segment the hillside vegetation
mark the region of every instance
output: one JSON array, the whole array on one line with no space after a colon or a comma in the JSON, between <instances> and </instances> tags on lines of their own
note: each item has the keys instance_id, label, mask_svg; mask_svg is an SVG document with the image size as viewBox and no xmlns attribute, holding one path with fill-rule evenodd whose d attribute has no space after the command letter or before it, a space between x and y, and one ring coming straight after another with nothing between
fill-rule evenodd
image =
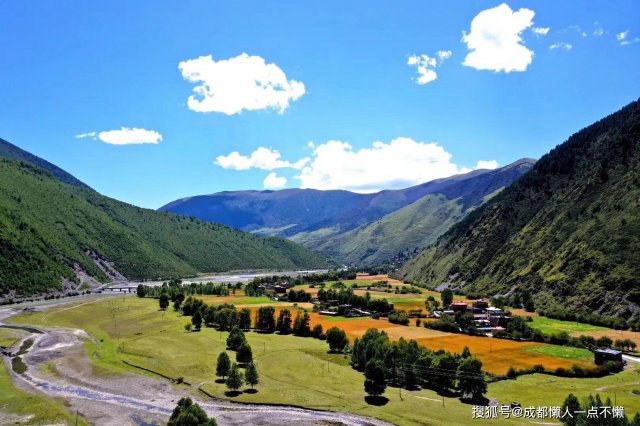
<instances>
[{"instance_id":1,"label":"hillside vegetation","mask_svg":"<svg viewBox=\"0 0 640 426\"><path fill-rule=\"evenodd\" d=\"M369 265L385 262L399 252L423 247L431 243L454 223L497 191L513 182L532 167L534 160L523 159L496 170L482 170L435 180L402 190L387 190L372 194L362 194L345 191L321 191L310 189L288 189L280 191L249 191L227 192L184 198L165 205L161 210L190 215L204 220L218 222L260 235L278 235L287 237L309 248L327 253L348 264Z\"/></svg>"},{"instance_id":2,"label":"hillside vegetation","mask_svg":"<svg viewBox=\"0 0 640 426\"><path fill-rule=\"evenodd\" d=\"M45 170L25 163L0 158L0 296L22 296L62 288L64 282L70 285L78 284L83 280L106 281L119 275L111 267L130 279L159 278L192 275L201 272L214 272L238 269L257 269L304 268L327 266L327 259L291 242L280 238L262 238L217 224L203 222L196 219L140 208L105 197L83 185L75 186L64 183Z\"/></svg>"},{"instance_id":3,"label":"hillside vegetation","mask_svg":"<svg viewBox=\"0 0 640 426\"><path fill-rule=\"evenodd\" d=\"M621 110L573 135L538 161L533 170L454 226L433 245L403 267L398 273L399 277L433 288L448 279L468 293L487 295L518 293L527 290L535 294L535 308L551 313L571 312L584 315L610 315L627 319L638 315L640 298L640 102L634 102Z\"/></svg>"}]
</instances>

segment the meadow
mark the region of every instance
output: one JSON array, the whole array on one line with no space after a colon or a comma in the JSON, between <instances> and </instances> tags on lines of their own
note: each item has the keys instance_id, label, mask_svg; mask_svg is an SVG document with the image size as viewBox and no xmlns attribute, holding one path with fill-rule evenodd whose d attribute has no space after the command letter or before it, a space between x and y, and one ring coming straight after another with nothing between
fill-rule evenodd
<instances>
[{"instance_id":1,"label":"meadow","mask_svg":"<svg viewBox=\"0 0 640 426\"><path fill-rule=\"evenodd\" d=\"M96 374L116 374L124 371L149 374L124 364L124 360L174 378L181 377L191 385L195 393L198 386L218 398L228 398L224 385L216 382L215 359L224 350L227 333L205 328L200 332L186 332L183 326L191 320L171 310L164 312L158 310L157 300L124 296L56 308L46 313L22 314L11 319L13 323L68 326L85 329L94 338L87 341L88 354L97 367ZM398 424L460 425L471 424L471 406L453 398L444 397L430 390L408 391L389 387L385 395L390 400L385 406L371 406L364 401L363 375L350 367L344 355L329 354L326 342L314 339L249 332L247 338L252 348L261 380L257 393L244 392L230 399L246 402L288 404L323 410L346 411L377 417ZM441 347L458 353L465 345L485 363L488 371L501 372L511 365L520 368L542 362L545 366L570 366L577 362L591 363L582 353L567 354L554 352L565 348L546 345L450 334L413 326L401 326L374 319L343 320L312 314L311 324L322 323L323 327L337 325L346 329L351 339L372 325L388 332L393 337L415 338L419 343L434 349ZM630 412L640 411L640 399L631 392L640 388L640 375L629 367L624 373L597 379L568 379L538 374L490 384L487 397L506 404L514 400L524 405L560 405L570 391L582 397L598 391L603 397L617 397ZM276 305L276 309L294 308L292 304ZM523 423L523 420L509 420L498 424ZM249 303L249 309L257 309L258 305ZM233 360L236 354L227 352ZM486 419L486 424L497 424Z\"/></svg>"}]
</instances>

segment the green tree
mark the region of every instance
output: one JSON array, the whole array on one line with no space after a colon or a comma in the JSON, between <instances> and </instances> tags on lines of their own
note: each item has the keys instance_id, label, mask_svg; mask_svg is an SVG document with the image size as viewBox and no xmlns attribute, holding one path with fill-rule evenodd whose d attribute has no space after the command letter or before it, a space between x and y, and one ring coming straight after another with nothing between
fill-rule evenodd
<instances>
[{"instance_id":1,"label":"green tree","mask_svg":"<svg viewBox=\"0 0 640 426\"><path fill-rule=\"evenodd\" d=\"M229 357L226 352L222 351L219 355L217 359L216 371L216 375L224 379L229 373L231 366L231 362Z\"/></svg>"},{"instance_id":2,"label":"green tree","mask_svg":"<svg viewBox=\"0 0 640 426\"><path fill-rule=\"evenodd\" d=\"M386 387L386 370L384 364L381 360L370 360L365 367L365 377L364 388L366 393L372 396L379 396L385 393Z\"/></svg>"},{"instance_id":3,"label":"green tree","mask_svg":"<svg viewBox=\"0 0 640 426\"><path fill-rule=\"evenodd\" d=\"M236 362L243 364L247 364L251 363L253 359L252 356L252 350L249 344L245 340L238 348L236 354Z\"/></svg>"},{"instance_id":4,"label":"green tree","mask_svg":"<svg viewBox=\"0 0 640 426\"><path fill-rule=\"evenodd\" d=\"M292 330L292 325L291 314L288 309L282 309L279 314L277 322L276 329L280 334L290 334Z\"/></svg>"},{"instance_id":5,"label":"green tree","mask_svg":"<svg viewBox=\"0 0 640 426\"><path fill-rule=\"evenodd\" d=\"M580 403L577 397L570 393L565 400L561 408L561 415L568 411L572 415L566 415L560 419L563 424L570 426L576 426L578 423L578 414L576 414L576 411L581 411Z\"/></svg>"},{"instance_id":6,"label":"green tree","mask_svg":"<svg viewBox=\"0 0 640 426\"><path fill-rule=\"evenodd\" d=\"M260 384L259 383L259 377L257 369L254 363L252 361L247 367L245 375L246 383L250 385L252 390L256 385Z\"/></svg>"},{"instance_id":7,"label":"green tree","mask_svg":"<svg viewBox=\"0 0 640 426\"><path fill-rule=\"evenodd\" d=\"M259 331L270 333L274 332L276 324L275 317L275 309L270 306L264 306L259 308L257 316L256 327Z\"/></svg>"},{"instance_id":8,"label":"green tree","mask_svg":"<svg viewBox=\"0 0 640 426\"><path fill-rule=\"evenodd\" d=\"M146 294L146 290L144 286L141 284L140 283L137 287L137 297L142 298L144 298Z\"/></svg>"},{"instance_id":9,"label":"green tree","mask_svg":"<svg viewBox=\"0 0 640 426\"><path fill-rule=\"evenodd\" d=\"M248 308L244 308L239 311L238 316L238 327L243 330L249 330L251 327L251 312Z\"/></svg>"},{"instance_id":10,"label":"green tree","mask_svg":"<svg viewBox=\"0 0 640 426\"><path fill-rule=\"evenodd\" d=\"M601 336L603 337L598 338L596 342L597 346L606 348L610 348L612 346L613 342L614 341L610 338L606 336Z\"/></svg>"},{"instance_id":11,"label":"green tree","mask_svg":"<svg viewBox=\"0 0 640 426\"><path fill-rule=\"evenodd\" d=\"M441 293L441 298L442 304L443 306L447 306L451 304L453 300L454 294L452 290L447 288L448 289L444 289Z\"/></svg>"},{"instance_id":12,"label":"green tree","mask_svg":"<svg viewBox=\"0 0 640 426\"><path fill-rule=\"evenodd\" d=\"M206 413L198 404L193 402L190 398L181 398L178 402L171 415L167 426L218 426L215 420L208 417Z\"/></svg>"},{"instance_id":13,"label":"green tree","mask_svg":"<svg viewBox=\"0 0 640 426\"><path fill-rule=\"evenodd\" d=\"M159 300L159 306L161 310L166 310L169 304L169 297L167 293L164 292L160 295Z\"/></svg>"},{"instance_id":14,"label":"green tree","mask_svg":"<svg viewBox=\"0 0 640 426\"><path fill-rule=\"evenodd\" d=\"M323 328L321 324L316 324L313 328L311 334L314 338L318 338L319 339L323 337Z\"/></svg>"},{"instance_id":15,"label":"green tree","mask_svg":"<svg viewBox=\"0 0 640 426\"><path fill-rule=\"evenodd\" d=\"M293 330L293 334L304 337L308 336L311 332L310 327L310 317L306 311L301 315L299 311L294 321Z\"/></svg>"},{"instance_id":16,"label":"green tree","mask_svg":"<svg viewBox=\"0 0 640 426\"><path fill-rule=\"evenodd\" d=\"M200 331L202 326L202 317L201 312L202 311L198 310L193 314L191 321L196 331Z\"/></svg>"},{"instance_id":17,"label":"green tree","mask_svg":"<svg viewBox=\"0 0 640 426\"><path fill-rule=\"evenodd\" d=\"M469 346L465 346L463 349L461 356L463 358L467 358L471 357L471 353L469 348L467 347Z\"/></svg>"},{"instance_id":18,"label":"green tree","mask_svg":"<svg viewBox=\"0 0 640 426\"><path fill-rule=\"evenodd\" d=\"M233 327L230 332L226 340L227 349L228 348L235 351L244 343L246 342L246 338L244 333L241 329L237 327Z\"/></svg>"},{"instance_id":19,"label":"green tree","mask_svg":"<svg viewBox=\"0 0 640 426\"><path fill-rule=\"evenodd\" d=\"M328 344L331 352L342 352L349 342L345 332L337 327L332 327L327 331L326 338Z\"/></svg>"},{"instance_id":20,"label":"green tree","mask_svg":"<svg viewBox=\"0 0 640 426\"><path fill-rule=\"evenodd\" d=\"M470 395L472 400L480 400L487 390L487 386L485 377L482 371L482 362L473 357L466 357L461 362L457 369L458 389L465 395Z\"/></svg>"},{"instance_id":21,"label":"green tree","mask_svg":"<svg viewBox=\"0 0 640 426\"><path fill-rule=\"evenodd\" d=\"M449 353L443 353L433 358L431 367L433 371L439 373L433 375L432 380L435 390L440 391L447 391L454 388L458 364L456 358Z\"/></svg>"},{"instance_id":22,"label":"green tree","mask_svg":"<svg viewBox=\"0 0 640 426\"><path fill-rule=\"evenodd\" d=\"M233 363L228 376L225 383L228 389L232 391L236 391L241 388L244 382L242 373L239 369L237 364Z\"/></svg>"}]
</instances>

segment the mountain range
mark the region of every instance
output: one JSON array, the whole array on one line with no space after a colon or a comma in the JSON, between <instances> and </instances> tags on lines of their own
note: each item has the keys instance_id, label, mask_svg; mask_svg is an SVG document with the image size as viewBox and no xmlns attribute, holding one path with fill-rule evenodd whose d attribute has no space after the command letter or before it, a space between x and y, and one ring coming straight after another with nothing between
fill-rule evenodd
<instances>
[{"instance_id":1,"label":"mountain range","mask_svg":"<svg viewBox=\"0 0 640 426\"><path fill-rule=\"evenodd\" d=\"M531 171L455 225L431 246L401 268L397 277L431 288L446 283L468 294L485 295L514 295L527 291L534 295L536 309L541 311L629 319L636 318L640 311L640 101L635 101L617 112L579 131L540 159Z\"/></svg>"},{"instance_id":2,"label":"mountain range","mask_svg":"<svg viewBox=\"0 0 640 426\"><path fill-rule=\"evenodd\" d=\"M216 272L244 269L282 269L326 267L330 265L326 256L316 254L295 243L282 238L264 238L222 225L205 222L189 217L141 208L103 196L60 168L0 139L0 298L4 299L84 286L91 287L111 280L163 278L194 275L203 272Z\"/></svg>"},{"instance_id":3,"label":"mountain range","mask_svg":"<svg viewBox=\"0 0 640 426\"><path fill-rule=\"evenodd\" d=\"M451 226L489 198L508 186L533 167L535 160L521 159L507 166L494 170L477 170L464 174L436 180L401 190L386 190L371 194L363 194L340 190L288 189L277 191L246 191L226 192L183 198L163 206L159 210L187 215L207 221L219 223L260 235L276 235L286 237L311 249L321 251L347 264L374 265L388 260L401 251L424 247L430 244Z\"/></svg>"}]
</instances>

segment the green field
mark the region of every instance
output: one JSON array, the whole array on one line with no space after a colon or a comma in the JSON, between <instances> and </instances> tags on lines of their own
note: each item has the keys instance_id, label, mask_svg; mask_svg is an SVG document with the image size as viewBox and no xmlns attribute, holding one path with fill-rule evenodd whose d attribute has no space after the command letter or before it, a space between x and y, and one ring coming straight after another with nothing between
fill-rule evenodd
<instances>
[{"instance_id":1,"label":"green field","mask_svg":"<svg viewBox=\"0 0 640 426\"><path fill-rule=\"evenodd\" d=\"M558 320L540 316L534 316L529 324L532 328L540 330L543 334L557 334L561 332L566 332L570 334L575 333L583 333L612 330L611 329L604 327L574 322Z\"/></svg>"},{"instance_id":2,"label":"green field","mask_svg":"<svg viewBox=\"0 0 640 426\"><path fill-rule=\"evenodd\" d=\"M526 351L539 354L554 356L569 359L593 359L593 353L586 349L571 347L555 345L545 345L543 346L539 346L528 348L527 347Z\"/></svg>"},{"instance_id":3,"label":"green field","mask_svg":"<svg viewBox=\"0 0 640 426\"><path fill-rule=\"evenodd\" d=\"M6 348L10 347L20 339L26 335L19 330L3 328L0 328L0 347L6 347Z\"/></svg>"},{"instance_id":4,"label":"green field","mask_svg":"<svg viewBox=\"0 0 640 426\"><path fill-rule=\"evenodd\" d=\"M253 333L249 332L247 338L252 347L261 379L257 394L243 393L233 399L238 401L297 405L316 409L346 411L380 418L401 425L419 424L432 425L467 425L476 423L471 417L471 407L455 398L444 398L431 390L402 391L402 399L398 388L388 388L385 395L390 401L384 406L370 406L364 401L363 375L348 366L348 360L341 355L328 354L326 343L316 339ZM224 349L227 333L209 329L188 333L182 327L190 320L172 311L158 312L156 300L131 297L118 297L59 308L46 314L38 313L20 315L11 319L14 323L70 326L84 329L97 339L87 343L90 357L104 374L120 371L140 371L122 364L123 359L172 377L182 377L193 386L194 392L198 385L216 397L228 399L224 385L215 382L215 358ZM516 400L524 405L533 404L560 405L570 391L584 396L598 388L616 385L630 394L624 400L627 411L640 411L640 398L630 393L640 378L634 371L599 379L561 379L546 375L524 376L512 381L500 382L489 385L488 397L507 403ZM525 420L496 421L482 420L483 424L525 424ZM560 390L549 392L545 386L550 380L561 384ZM605 389L599 393L613 397L613 392ZM231 358L235 357L234 352L228 352Z\"/></svg>"}]
</instances>

